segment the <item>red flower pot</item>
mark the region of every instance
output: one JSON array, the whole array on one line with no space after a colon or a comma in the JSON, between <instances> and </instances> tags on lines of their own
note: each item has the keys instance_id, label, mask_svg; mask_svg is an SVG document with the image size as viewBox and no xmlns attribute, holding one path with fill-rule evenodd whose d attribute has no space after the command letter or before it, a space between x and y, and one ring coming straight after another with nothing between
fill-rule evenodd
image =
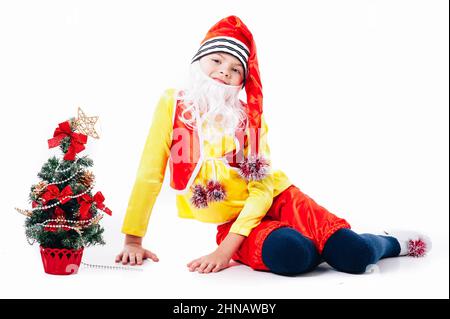
<instances>
[{"instance_id":1,"label":"red flower pot","mask_svg":"<svg viewBox=\"0 0 450 319\"><path fill-rule=\"evenodd\" d=\"M68 275L77 273L80 265L83 253L84 248L78 249L79 250L69 249L47 248L40 246L40 251L45 272L48 274L59 275Z\"/></svg>"}]
</instances>

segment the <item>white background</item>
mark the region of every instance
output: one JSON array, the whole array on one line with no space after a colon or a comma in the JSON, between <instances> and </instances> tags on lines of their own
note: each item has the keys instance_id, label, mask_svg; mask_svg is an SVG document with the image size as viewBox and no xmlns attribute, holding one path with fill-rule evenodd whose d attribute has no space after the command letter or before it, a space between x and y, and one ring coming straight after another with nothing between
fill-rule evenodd
<instances>
[{"instance_id":1,"label":"white background","mask_svg":"<svg viewBox=\"0 0 450 319\"><path fill-rule=\"evenodd\" d=\"M448 298L449 240L448 137L448 81L448 1L201 1L60 1L0 1L0 46L1 166L0 297L7 298L104 298ZM59 151L47 149L47 143L58 123L76 115L76 107L81 106L88 115L99 115L100 140L90 139L86 152L94 160L98 191L102 191L114 216L103 218L106 246L85 249L84 262L110 264L122 246L123 237L120 230L142 149L156 103L165 88L182 86L191 59L209 28L222 18L232 14L239 16L253 33L257 46L264 93L264 105L274 166L284 171L295 185L331 211L349 221L356 232L379 232L385 228L420 229L432 238L434 247L427 258L394 258L380 261L373 273L358 276L335 272L324 265L312 273L292 278L254 271L241 264L216 274L204 275L188 272L184 264L215 249L215 225L177 218L173 192L169 190L167 177L153 211L145 244L160 257L160 263L146 263L143 272L82 270L75 276L63 277L44 275L37 246L28 246L24 233L24 217L13 210L16 206L26 208L30 186L38 181L36 174L47 159Z\"/></svg>"}]
</instances>

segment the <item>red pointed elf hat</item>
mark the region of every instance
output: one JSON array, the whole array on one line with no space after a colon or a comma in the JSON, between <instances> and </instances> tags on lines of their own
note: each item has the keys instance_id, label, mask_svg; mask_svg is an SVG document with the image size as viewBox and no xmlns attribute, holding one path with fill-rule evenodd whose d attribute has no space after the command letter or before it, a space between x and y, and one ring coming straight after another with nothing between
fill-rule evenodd
<instances>
[{"instance_id":1,"label":"red pointed elf hat","mask_svg":"<svg viewBox=\"0 0 450 319\"><path fill-rule=\"evenodd\" d=\"M250 152L248 158L241 164L242 172L242 176L250 180L257 180L261 179L265 176L268 165L267 161L259 155L259 139L261 124L261 117L263 110L263 96L255 42L252 34L246 25L236 16L232 15L222 19L213 26L207 33L201 44L199 49L192 59L192 63L207 55L217 52L222 52L230 54L237 58L241 63L244 69L244 75L243 88L245 87L247 98L247 114L249 121L250 145Z\"/></svg>"}]
</instances>

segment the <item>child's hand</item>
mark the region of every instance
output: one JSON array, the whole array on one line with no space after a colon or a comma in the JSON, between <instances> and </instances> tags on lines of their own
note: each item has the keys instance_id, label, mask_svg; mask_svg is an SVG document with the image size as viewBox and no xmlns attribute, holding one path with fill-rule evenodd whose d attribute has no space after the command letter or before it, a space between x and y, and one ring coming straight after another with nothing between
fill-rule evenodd
<instances>
[{"instance_id":1,"label":"child's hand","mask_svg":"<svg viewBox=\"0 0 450 319\"><path fill-rule=\"evenodd\" d=\"M216 251L208 255L199 258L192 261L187 264L187 266L191 272L196 270L200 273L204 273L217 272L223 269L228 268L231 258L219 250Z\"/></svg>"},{"instance_id":2,"label":"child's hand","mask_svg":"<svg viewBox=\"0 0 450 319\"><path fill-rule=\"evenodd\" d=\"M123 249L121 253L117 255L115 261L118 262L122 261L122 264L126 265L129 261L131 266L138 265L143 265L143 260L148 258L154 260L152 261L158 262L159 260L155 254L150 251L145 249L139 244L125 244Z\"/></svg>"},{"instance_id":3,"label":"child's hand","mask_svg":"<svg viewBox=\"0 0 450 319\"><path fill-rule=\"evenodd\" d=\"M115 261L118 262L122 261L122 264L126 265L129 261L131 266L138 265L142 265L144 259L148 258L154 260L152 261L158 262L159 260L157 256L149 250L144 249L142 246L142 238L130 235L127 235L125 241L124 247L121 253L117 255Z\"/></svg>"}]
</instances>

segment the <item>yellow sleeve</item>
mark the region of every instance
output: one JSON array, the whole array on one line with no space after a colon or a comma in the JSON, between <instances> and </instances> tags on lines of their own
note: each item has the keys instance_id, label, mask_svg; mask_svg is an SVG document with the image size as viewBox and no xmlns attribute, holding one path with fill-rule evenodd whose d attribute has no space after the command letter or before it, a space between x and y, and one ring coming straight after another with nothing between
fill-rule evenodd
<instances>
[{"instance_id":1,"label":"yellow sleeve","mask_svg":"<svg viewBox=\"0 0 450 319\"><path fill-rule=\"evenodd\" d=\"M273 200L274 181L271 169L269 169L269 172L266 177L259 181L250 181L247 186L249 195L238 217L231 227L230 232L246 236L248 236L252 229L259 225L262 219L270 208L272 204ZM262 122L260 136L260 154L270 161L270 150L267 141L268 126L264 119L264 115L262 115ZM245 154L248 154L248 150L244 150Z\"/></svg>"},{"instance_id":2,"label":"yellow sleeve","mask_svg":"<svg viewBox=\"0 0 450 319\"><path fill-rule=\"evenodd\" d=\"M145 236L151 212L162 185L169 156L172 139L173 122L172 124L174 97L174 89L169 89L164 92L159 101L153 114L152 123L145 143L135 181L129 200L128 206L122 228L123 233L141 237Z\"/></svg>"}]
</instances>

